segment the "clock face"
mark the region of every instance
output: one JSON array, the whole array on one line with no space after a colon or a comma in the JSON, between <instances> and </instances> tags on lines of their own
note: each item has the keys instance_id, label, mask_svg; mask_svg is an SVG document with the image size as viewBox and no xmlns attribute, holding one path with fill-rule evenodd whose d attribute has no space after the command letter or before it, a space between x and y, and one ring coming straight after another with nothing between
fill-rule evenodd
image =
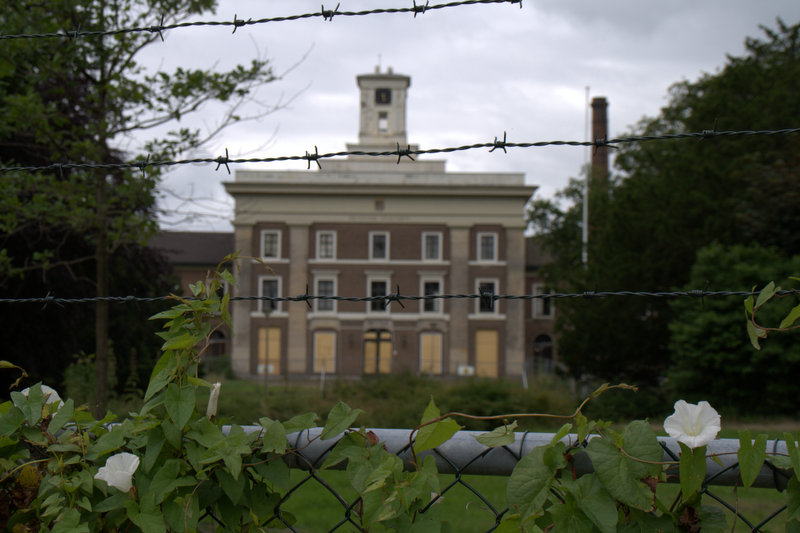
<instances>
[{"instance_id":1,"label":"clock face","mask_svg":"<svg viewBox=\"0 0 800 533\"><path fill-rule=\"evenodd\" d=\"M375 94L375 104L381 104L386 105L391 104L391 89L385 88L377 88Z\"/></svg>"}]
</instances>

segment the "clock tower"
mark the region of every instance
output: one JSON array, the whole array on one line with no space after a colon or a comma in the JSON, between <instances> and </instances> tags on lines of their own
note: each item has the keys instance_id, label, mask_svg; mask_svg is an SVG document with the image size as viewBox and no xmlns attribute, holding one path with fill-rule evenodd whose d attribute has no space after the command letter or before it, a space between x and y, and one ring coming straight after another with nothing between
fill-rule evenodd
<instances>
[{"instance_id":1,"label":"clock tower","mask_svg":"<svg viewBox=\"0 0 800 533\"><path fill-rule=\"evenodd\" d=\"M376 67L375 72L371 74L365 74L357 76L357 81L360 92L360 108L359 141L358 145L348 145L348 149L371 151L385 151L389 149L396 149L398 144L403 149L407 148L406 111L407 92L410 85L410 76L395 74L390 66L385 73L380 71L380 67Z\"/></svg>"}]
</instances>

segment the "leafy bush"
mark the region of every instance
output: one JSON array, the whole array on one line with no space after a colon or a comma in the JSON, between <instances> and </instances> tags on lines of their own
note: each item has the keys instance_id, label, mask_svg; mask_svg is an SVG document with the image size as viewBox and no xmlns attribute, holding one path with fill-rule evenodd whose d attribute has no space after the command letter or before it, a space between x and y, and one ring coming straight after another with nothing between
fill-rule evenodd
<instances>
[{"instance_id":1,"label":"leafy bush","mask_svg":"<svg viewBox=\"0 0 800 533\"><path fill-rule=\"evenodd\" d=\"M771 339L759 352L748 341L746 332L742 325L742 300L738 298L707 298L702 301L682 297L671 302L676 318L670 323L672 361L667 384L673 395L694 401L705 399L735 415L794 415L798 413L796 376L800 373L800 346L790 334ZM800 272L800 256L786 257L779 250L754 246L726 246L715 244L700 250L687 287L696 288L711 280L713 284L709 290L722 290L734 287L752 287L765 279L784 280L788 273ZM759 312L758 321L766 326L777 326L790 309L793 298L780 298ZM754 384L759 384L759 401L753 401Z\"/></svg>"},{"instance_id":2,"label":"leafy bush","mask_svg":"<svg viewBox=\"0 0 800 533\"><path fill-rule=\"evenodd\" d=\"M96 379L95 370L94 354L87 354L80 352L74 356L73 360L64 372L64 390L68 398L72 398L78 404L94 405L95 379ZM109 391L113 392L117 384L116 359L113 349L109 346L108 377L108 385Z\"/></svg>"}]
</instances>

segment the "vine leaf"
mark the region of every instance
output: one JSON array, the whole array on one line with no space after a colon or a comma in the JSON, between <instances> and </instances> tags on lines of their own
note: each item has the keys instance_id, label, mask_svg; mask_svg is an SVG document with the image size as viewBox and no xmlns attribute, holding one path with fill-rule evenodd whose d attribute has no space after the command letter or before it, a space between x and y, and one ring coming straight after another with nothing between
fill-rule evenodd
<instances>
[{"instance_id":1,"label":"vine leaf","mask_svg":"<svg viewBox=\"0 0 800 533\"><path fill-rule=\"evenodd\" d=\"M779 328L787 328L793 325L800 317L800 305L793 308L789 313L782 321Z\"/></svg>"},{"instance_id":2,"label":"vine leaf","mask_svg":"<svg viewBox=\"0 0 800 533\"><path fill-rule=\"evenodd\" d=\"M423 426L418 431L414 445L414 452L419 453L423 451L435 448L448 440L458 431L463 428L451 418L445 418L445 419ZM431 421L440 417L440 412L432 397L423 414L421 425Z\"/></svg>"},{"instance_id":3,"label":"vine leaf","mask_svg":"<svg viewBox=\"0 0 800 533\"><path fill-rule=\"evenodd\" d=\"M165 406L168 414L179 430L182 430L191 417L195 407L195 394L193 388L189 387L181 387L174 383L170 383L167 389L165 397Z\"/></svg>"},{"instance_id":4,"label":"vine leaf","mask_svg":"<svg viewBox=\"0 0 800 533\"><path fill-rule=\"evenodd\" d=\"M514 431L517 426L517 422L512 420L511 424L506 424L495 429L488 433L485 433L474 437L477 441L487 447L492 448L512 444L514 443L516 438Z\"/></svg>"},{"instance_id":5,"label":"vine leaf","mask_svg":"<svg viewBox=\"0 0 800 533\"><path fill-rule=\"evenodd\" d=\"M766 435L762 434L758 435L755 440L751 440L749 431L745 430L740 432L740 446L737 454L739 463L739 468L744 488L750 487L760 472L766 457Z\"/></svg>"},{"instance_id":6,"label":"vine leaf","mask_svg":"<svg viewBox=\"0 0 800 533\"><path fill-rule=\"evenodd\" d=\"M546 446L541 446L534 449L520 460L514 469L507 483L507 498L509 505L518 510L523 520L531 516L541 516L541 510L547 499L554 480L554 471L547 466L544 461L544 454L550 448Z\"/></svg>"},{"instance_id":7,"label":"vine leaf","mask_svg":"<svg viewBox=\"0 0 800 533\"><path fill-rule=\"evenodd\" d=\"M330 411L324 427L320 435L320 440L326 440L335 437L351 427L356 418L364 411L360 409L352 409L346 403L339 401Z\"/></svg>"},{"instance_id":8,"label":"vine leaf","mask_svg":"<svg viewBox=\"0 0 800 533\"><path fill-rule=\"evenodd\" d=\"M756 309L762 307L767 301L771 299L780 288L781 287L776 287L774 282L769 282L760 292L757 298L756 303Z\"/></svg>"},{"instance_id":9,"label":"vine leaf","mask_svg":"<svg viewBox=\"0 0 800 533\"><path fill-rule=\"evenodd\" d=\"M706 475L706 453L707 447L703 446L693 449L689 448L685 443L678 442L681 450L680 461L680 485L684 496L688 498L700 490Z\"/></svg>"},{"instance_id":10,"label":"vine leaf","mask_svg":"<svg viewBox=\"0 0 800 533\"><path fill-rule=\"evenodd\" d=\"M648 477L657 477L661 470L660 465L641 462L631 458L652 462L660 461L663 457L663 450L659 444L651 427L644 421L635 421L628 425L623 434L621 444L625 454L615 444L604 438L597 438L590 440L586 448L598 477L611 495L622 503L644 511L651 511L654 506L654 494L652 489L641 481Z\"/></svg>"},{"instance_id":11,"label":"vine leaf","mask_svg":"<svg viewBox=\"0 0 800 533\"><path fill-rule=\"evenodd\" d=\"M565 479L563 484L567 490L574 498L576 507L603 533L614 533L617 529L618 515L616 503L595 474L588 474L581 477L576 481Z\"/></svg>"}]
</instances>

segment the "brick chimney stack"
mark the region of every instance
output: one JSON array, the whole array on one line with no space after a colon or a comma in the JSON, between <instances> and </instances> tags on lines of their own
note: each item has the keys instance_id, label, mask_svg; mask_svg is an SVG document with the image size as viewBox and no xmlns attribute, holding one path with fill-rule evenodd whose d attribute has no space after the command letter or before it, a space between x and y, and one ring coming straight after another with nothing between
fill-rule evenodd
<instances>
[{"instance_id":1,"label":"brick chimney stack","mask_svg":"<svg viewBox=\"0 0 800 533\"><path fill-rule=\"evenodd\" d=\"M608 122L607 113L608 103L605 97L593 97L591 104L592 108L592 140L604 139L608 139ZM607 181L609 173L608 147L603 146L593 149L591 162L592 168L592 179L599 181Z\"/></svg>"}]
</instances>

